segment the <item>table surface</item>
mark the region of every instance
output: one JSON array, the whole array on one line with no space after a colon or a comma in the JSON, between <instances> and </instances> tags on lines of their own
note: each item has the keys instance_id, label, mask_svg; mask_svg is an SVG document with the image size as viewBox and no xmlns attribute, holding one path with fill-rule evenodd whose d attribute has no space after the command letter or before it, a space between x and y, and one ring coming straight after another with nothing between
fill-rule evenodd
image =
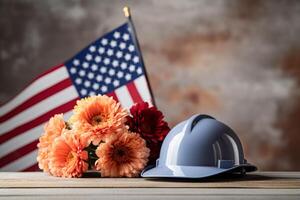
<instances>
[{"instance_id":1,"label":"table surface","mask_svg":"<svg viewBox=\"0 0 300 200\"><path fill-rule=\"evenodd\" d=\"M132 199L152 199L164 197L165 198L179 199L184 196L185 199L201 198L205 199L208 196L213 199L238 197L254 199L277 199L300 199L300 172L258 172L249 174L245 176L226 176L189 181L188 180L170 179L166 180L162 179L125 178L102 178L96 177L94 173L87 174L85 178L63 178L53 177L41 172L0 172L0 199L5 199L9 198L18 199L33 199L36 197L45 197L49 199L53 198L57 199L61 198L66 199L76 196L77 198L86 197L98 199L100 198L113 199L116 197L119 199L130 197Z\"/></svg>"},{"instance_id":2,"label":"table surface","mask_svg":"<svg viewBox=\"0 0 300 200\"><path fill-rule=\"evenodd\" d=\"M258 172L249 174L243 177L237 176L210 178L209 179L195 180L167 179L169 180L159 179L129 178L100 178L92 175L86 178L64 178L54 177L42 172L0 172L0 188L63 188L88 188L92 187L99 188L272 188L291 189L293 188L300 189L300 172Z\"/></svg>"}]
</instances>

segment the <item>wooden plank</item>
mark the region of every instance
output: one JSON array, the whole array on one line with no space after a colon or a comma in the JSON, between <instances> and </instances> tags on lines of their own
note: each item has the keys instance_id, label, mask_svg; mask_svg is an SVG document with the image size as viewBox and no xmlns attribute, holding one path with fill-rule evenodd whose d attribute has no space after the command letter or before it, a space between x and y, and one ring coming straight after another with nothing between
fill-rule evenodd
<instances>
[{"instance_id":1,"label":"wooden plank","mask_svg":"<svg viewBox=\"0 0 300 200\"><path fill-rule=\"evenodd\" d=\"M116 199L125 200L129 199L136 200L145 199L149 200L162 199L173 199L171 200L183 199L187 200L194 199L220 199L224 200L239 199L270 199L274 200L279 199L299 199L300 193L300 189L226 189L222 188L218 189L206 188L155 188L121 188L119 189L105 188L38 188L14 189L10 188L11 189L0 189L0 199L42 199L65 199L63 200L72 199L106 199L104 200Z\"/></svg>"},{"instance_id":2,"label":"wooden plank","mask_svg":"<svg viewBox=\"0 0 300 200\"><path fill-rule=\"evenodd\" d=\"M169 180L164 180L160 179L156 180L148 180L141 178L72 178L61 178L49 176L48 174L40 172L28 172L24 173L18 172L0 172L0 188L263 188L276 189L274 188L283 189L300 189L300 172L258 172L242 177L231 176L198 180L198 181Z\"/></svg>"}]
</instances>

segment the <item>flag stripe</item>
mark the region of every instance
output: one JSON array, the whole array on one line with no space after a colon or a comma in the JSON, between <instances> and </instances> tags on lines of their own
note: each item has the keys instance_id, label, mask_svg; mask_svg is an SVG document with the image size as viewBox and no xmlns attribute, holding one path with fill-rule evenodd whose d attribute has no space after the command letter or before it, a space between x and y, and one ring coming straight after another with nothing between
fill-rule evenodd
<instances>
[{"instance_id":1,"label":"flag stripe","mask_svg":"<svg viewBox=\"0 0 300 200\"><path fill-rule=\"evenodd\" d=\"M122 86L124 87L121 87L115 90L116 95L119 100L119 101L124 108L128 109L133 105L133 101L131 96L126 86Z\"/></svg>"},{"instance_id":2,"label":"flag stripe","mask_svg":"<svg viewBox=\"0 0 300 200\"><path fill-rule=\"evenodd\" d=\"M35 140L37 140L42 133L44 124L41 124L20 134L6 141L2 144L0 146L0 158L7 155L8 154L13 151L18 149L18 148L23 146L34 141Z\"/></svg>"},{"instance_id":3,"label":"flag stripe","mask_svg":"<svg viewBox=\"0 0 300 200\"><path fill-rule=\"evenodd\" d=\"M62 66L49 73L34 81L14 98L10 101L0 107L0 116L2 116L13 109L17 106L19 105L27 99L42 91L63 80L69 77L66 67Z\"/></svg>"},{"instance_id":4,"label":"flag stripe","mask_svg":"<svg viewBox=\"0 0 300 200\"><path fill-rule=\"evenodd\" d=\"M72 85L72 81L68 78L60 82L37 94L28 99L18 106L16 107L12 110L1 117L0 118L0 123L5 121L14 116L25 110L27 108L37 103L54 94L65 88L66 88Z\"/></svg>"},{"instance_id":5,"label":"flag stripe","mask_svg":"<svg viewBox=\"0 0 300 200\"><path fill-rule=\"evenodd\" d=\"M65 121L68 121L72 114L73 114L73 110L72 110L76 103L76 102L79 98L78 96L78 98L74 100L72 109L71 109L68 111L62 111L57 113L64 113L64 115L63 116Z\"/></svg>"},{"instance_id":6,"label":"flag stripe","mask_svg":"<svg viewBox=\"0 0 300 200\"><path fill-rule=\"evenodd\" d=\"M0 167L0 171L20 171L25 169L31 166L37 162L36 159L38 154L38 150L37 149L33 151L18 159L1 168Z\"/></svg>"},{"instance_id":7,"label":"flag stripe","mask_svg":"<svg viewBox=\"0 0 300 200\"><path fill-rule=\"evenodd\" d=\"M17 150L20 146L21 147L38 139L39 137L43 132L44 123L43 125L43 123L39 125L12 138L0 145L0 158L8 154L13 151ZM69 120L68 119L72 113L72 111L68 111L70 112L64 113L64 116L65 120Z\"/></svg>"},{"instance_id":8,"label":"flag stripe","mask_svg":"<svg viewBox=\"0 0 300 200\"><path fill-rule=\"evenodd\" d=\"M10 119L0 125L0 135L13 129L16 125L25 123L35 118L52 109L56 107L69 101L70 100L78 97L78 93L77 93L75 88L73 85L60 91L44 100L43 100L31 107L22 112Z\"/></svg>"},{"instance_id":9,"label":"flag stripe","mask_svg":"<svg viewBox=\"0 0 300 200\"><path fill-rule=\"evenodd\" d=\"M42 73L36 77L26 86L21 90L23 91L29 87L33 83L37 80L46 75L64 66L64 64L59 64L61 65L58 65L54 67L52 67L44 72L45 73ZM7 102L2 102L0 103L0 107L6 105L4 104L8 104L11 101L15 99L20 93L17 94L12 98L11 99L6 101Z\"/></svg>"},{"instance_id":10,"label":"flag stripe","mask_svg":"<svg viewBox=\"0 0 300 200\"><path fill-rule=\"evenodd\" d=\"M0 159L0 167L2 167L15 160L19 158L36 149L37 148L38 140L36 140L32 142L24 146L23 146L15 151L8 154Z\"/></svg>"},{"instance_id":11,"label":"flag stripe","mask_svg":"<svg viewBox=\"0 0 300 200\"><path fill-rule=\"evenodd\" d=\"M149 89L145 76L144 75L139 77L134 81L138 91L140 94L143 100L148 102L151 103L152 103L152 102L151 98L152 99L150 94Z\"/></svg>"},{"instance_id":12,"label":"flag stripe","mask_svg":"<svg viewBox=\"0 0 300 200\"><path fill-rule=\"evenodd\" d=\"M140 95L139 92L138 92L134 82L131 82L127 84L127 88L131 96L134 103L140 102L144 101L143 100Z\"/></svg>"},{"instance_id":13,"label":"flag stripe","mask_svg":"<svg viewBox=\"0 0 300 200\"><path fill-rule=\"evenodd\" d=\"M6 133L2 135L0 135L0 144L1 144L15 136L25 132L37 126L42 123L43 123L50 119L49 118L58 113L62 113L70 111L74 106L78 98L76 98L58 107L53 109L42 115L36 118L25 124L23 124Z\"/></svg>"},{"instance_id":14,"label":"flag stripe","mask_svg":"<svg viewBox=\"0 0 300 200\"><path fill-rule=\"evenodd\" d=\"M39 166L38 168L38 163L36 163L31 166L20 171L27 172L36 171L40 171Z\"/></svg>"}]
</instances>

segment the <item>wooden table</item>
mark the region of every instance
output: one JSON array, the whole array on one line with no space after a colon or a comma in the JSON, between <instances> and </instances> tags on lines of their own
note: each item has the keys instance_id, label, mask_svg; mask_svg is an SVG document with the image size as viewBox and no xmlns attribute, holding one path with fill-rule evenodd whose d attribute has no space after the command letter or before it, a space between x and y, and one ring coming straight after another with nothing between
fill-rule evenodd
<instances>
[{"instance_id":1,"label":"wooden table","mask_svg":"<svg viewBox=\"0 0 300 200\"><path fill-rule=\"evenodd\" d=\"M221 200L233 199L300 199L300 172L258 172L250 174L244 177L232 176L226 176L195 181L171 180L148 180L141 178L96 178L94 177L73 179L52 177L44 173L38 172L29 172L25 173L11 172L0 172L0 199L60 199L152 199L170 199L174 200L179 199L223 199Z\"/></svg>"}]
</instances>

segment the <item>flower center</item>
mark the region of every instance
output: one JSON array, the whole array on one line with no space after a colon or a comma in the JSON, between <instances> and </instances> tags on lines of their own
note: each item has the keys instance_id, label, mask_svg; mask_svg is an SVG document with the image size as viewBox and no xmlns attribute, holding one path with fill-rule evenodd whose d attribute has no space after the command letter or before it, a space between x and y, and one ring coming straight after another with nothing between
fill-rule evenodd
<instances>
[{"instance_id":1,"label":"flower center","mask_svg":"<svg viewBox=\"0 0 300 200\"><path fill-rule=\"evenodd\" d=\"M143 132L148 133L152 133L153 132L152 128L150 124L144 123L146 124L141 124L141 128Z\"/></svg>"},{"instance_id":2,"label":"flower center","mask_svg":"<svg viewBox=\"0 0 300 200\"><path fill-rule=\"evenodd\" d=\"M73 152L71 151L70 151L67 157L67 162L71 162L74 158Z\"/></svg>"},{"instance_id":3,"label":"flower center","mask_svg":"<svg viewBox=\"0 0 300 200\"><path fill-rule=\"evenodd\" d=\"M117 161L118 162L125 162L127 159L126 153L126 149L122 148L118 148L114 150L113 155L113 159Z\"/></svg>"},{"instance_id":4,"label":"flower center","mask_svg":"<svg viewBox=\"0 0 300 200\"><path fill-rule=\"evenodd\" d=\"M102 119L100 115L96 115L92 117L91 122L92 125L97 125L102 122Z\"/></svg>"},{"instance_id":5,"label":"flower center","mask_svg":"<svg viewBox=\"0 0 300 200\"><path fill-rule=\"evenodd\" d=\"M116 152L116 154L120 157L124 156L125 154L125 153L122 149L118 149Z\"/></svg>"},{"instance_id":6,"label":"flower center","mask_svg":"<svg viewBox=\"0 0 300 200\"><path fill-rule=\"evenodd\" d=\"M65 123L65 129L70 130L71 130L71 127L70 123L66 122Z\"/></svg>"}]
</instances>

